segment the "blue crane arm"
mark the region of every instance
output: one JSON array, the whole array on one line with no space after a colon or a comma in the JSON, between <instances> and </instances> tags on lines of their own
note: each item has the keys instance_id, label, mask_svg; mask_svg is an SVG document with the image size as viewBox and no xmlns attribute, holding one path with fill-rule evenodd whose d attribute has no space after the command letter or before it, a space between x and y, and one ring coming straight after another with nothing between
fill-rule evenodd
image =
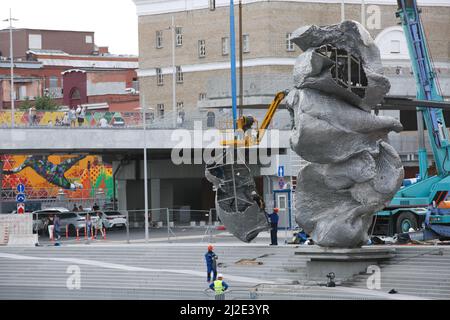
<instances>
[{"instance_id":1,"label":"blue crane arm","mask_svg":"<svg viewBox=\"0 0 450 320\"><path fill-rule=\"evenodd\" d=\"M413 71L415 77L417 88L417 98L421 100L438 101L444 101L443 97L439 92L439 85L433 67L431 57L428 50L424 29L420 17L420 12L417 6L416 0L397 0L398 6L397 16L400 18L406 38ZM426 125L435 162L438 175L443 178L448 175L447 168L450 168L449 161L449 149L450 144L449 137L442 110L425 106L418 108L423 114L424 121ZM427 159L422 156L420 159L422 162L422 168Z\"/></svg>"}]
</instances>

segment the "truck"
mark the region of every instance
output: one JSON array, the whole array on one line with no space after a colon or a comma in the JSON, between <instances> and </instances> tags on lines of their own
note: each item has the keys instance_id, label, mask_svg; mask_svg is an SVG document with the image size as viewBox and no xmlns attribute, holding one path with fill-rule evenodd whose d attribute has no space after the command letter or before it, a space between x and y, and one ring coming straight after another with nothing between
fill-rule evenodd
<instances>
[{"instance_id":1,"label":"truck","mask_svg":"<svg viewBox=\"0 0 450 320\"><path fill-rule=\"evenodd\" d=\"M407 43L414 76L417 88L417 100L422 101L424 104L417 107L418 133L419 150L418 148L419 174L415 179L405 179L403 185L386 208L376 214L376 221L374 225L375 234L384 229L386 235L406 233L412 229L417 230L426 222L427 226L443 237L448 235L446 230L450 224L450 211L445 201L450 190L450 157L449 150L450 144L448 131L446 126L442 109L428 106L426 102L444 101L428 47L423 26L420 15L421 12L417 5L416 0L397 0L398 8L396 15L400 20L403 28ZM436 170L436 175L430 175L425 140L424 123L425 123Z\"/></svg>"}]
</instances>

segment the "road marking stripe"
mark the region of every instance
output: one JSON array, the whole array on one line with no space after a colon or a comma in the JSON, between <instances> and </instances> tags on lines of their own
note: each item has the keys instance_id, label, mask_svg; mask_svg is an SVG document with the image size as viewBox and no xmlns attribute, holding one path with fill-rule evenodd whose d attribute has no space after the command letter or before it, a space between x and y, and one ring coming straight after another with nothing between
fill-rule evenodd
<instances>
[{"instance_id":1,"label":"road marking stripe","mask_svg":"<svg viewBox=\"0 0 450 320\"><path fill-rule=\"evenodd\" d=\"M170 273L187 275L196 276L204 278L205 276L205 272L183 269L178 270L170 269L157 269L137 267L129 266L121 264L102 262L101 261L72 258L36 257L13 254L0 253L0 258L19 260L42 260L53 261L66 262L77 265L86 265L106 268L107 269L113 269L127 271L145 272L164 273ZM247 277L228 275L224 274L224 277L232 281L256 284L262 284L260 283L270 284L274 284L274 282L261 279Z\"/></svg>"}]
</instances>

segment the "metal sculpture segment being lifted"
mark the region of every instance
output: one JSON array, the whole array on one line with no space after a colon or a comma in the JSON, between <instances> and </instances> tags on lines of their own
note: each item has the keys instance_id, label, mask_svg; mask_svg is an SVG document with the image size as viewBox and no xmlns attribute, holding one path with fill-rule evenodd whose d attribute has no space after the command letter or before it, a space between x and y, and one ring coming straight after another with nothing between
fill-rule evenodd
<instances>
[{"instance_id":1,"label":"metal sculpture segment being lifted","mask_svg":"<svg viewBox=\"0 0 450 320\"><path fill-rule=\"evenodd\" d=\"M261 232L270 228L269 221L261 203L262 200L257 193L255 183L250 169L244 162L240 163L228 163L224 160L233 152L227 151L213 162L207 165L205 174L207 179L213 184L216 191L216 207L220 220L233 235L244 242L251 242Z\"/></svg>"}]
</instances>

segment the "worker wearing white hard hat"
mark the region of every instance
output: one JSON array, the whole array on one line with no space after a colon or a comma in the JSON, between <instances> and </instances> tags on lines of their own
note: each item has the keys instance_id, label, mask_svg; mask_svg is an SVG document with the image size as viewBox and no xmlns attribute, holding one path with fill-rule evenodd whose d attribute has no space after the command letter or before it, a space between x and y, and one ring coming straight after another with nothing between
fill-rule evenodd
<instances>
[{"instance_id":1,"label":"worker wearing white hard hat","mask_svg":"<svg viewBox=\"0 0 450 320\"><path fill-rule=\"evenodd\" d=\"M225 292L228 288L229 287L227 283L224 281L223 280L223 274L218 274L217 278L214 282L209 285L210 289L215 291L215 300L225 300Z\"/></svg>"}]
</instances>

